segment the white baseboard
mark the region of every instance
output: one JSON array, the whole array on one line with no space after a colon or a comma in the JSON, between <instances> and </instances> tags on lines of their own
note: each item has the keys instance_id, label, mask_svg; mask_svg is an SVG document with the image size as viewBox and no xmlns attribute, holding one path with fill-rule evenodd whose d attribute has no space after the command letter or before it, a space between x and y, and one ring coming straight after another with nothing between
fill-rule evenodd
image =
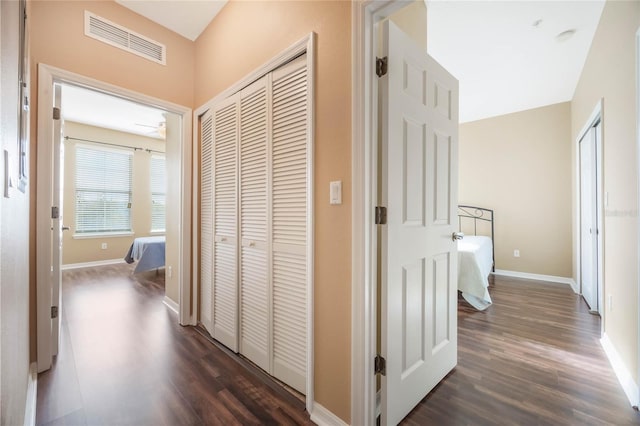
<instances>
[{"instance_id":1,"label":"white baseboard","mask_svg":"<svg viewBox=\"0 0 640 426\"><path fill-rule=\"evenodd\" d=\"M167 296L165 296L163 300L163 303L174 312L177 314L179 314L179 307L178 303L177 303Z\"/></svg>"},{"instance_id":2,"label":"white baseboard","mask_svg":"<svg viewBox=\"0 0 640 426\"><path fill-rule=\"evenodd\" d=\"M79 263L69 264L62 265L61 269L64 270L83 268L90 267L109 265L117 264L121 263L125 263L124 258L120 258L118 259L112 259L97 261Z\"/></svg>"},{"instance_id":3,"label":"white baseboard","mask_svg":"<svg viewBox=\"0 0 640 426\"><path fill-rule=\"evenodd\" d=\"M27 394L25 407L24 426L34 426L36 423L36 416L37 394L37 363L33 362L30 366L28 381Z\"/></svg>"},{"instance_id":4,"label":"white baseboard","mask_svg":"<svg viewBox=\"0 0 640 426\"><path fill-rule=\"evenodd\" d=\"M320 426L349 426L345 422L333 413L324 407L320 404L314 401L313 406L312 412L310 413L310 417L311 421Z\"/></svg>"},{"instance_id":5,"label":"white baseboard","mask_svg":"<svg viewBox=\"0 0 640 426\"><path fill-rule=\"evenodd\" d=\"M601 344L618 379L632 407L637 407L639 403L639 390L638 385L635 381L627 368L622 361L617 351L605 332L600 340Z\"/></svg>"},{"instance_id":6,"label":"white baseboard","mask_svg":"<svg viewBox=\"0 0 640 426\"><path fill-rule=\"evenodd\" d=\"M527 279L551 282L565 284L571 286L573 290L577 293L577 286L575 282L572 278L555 276L513 271L496 269L493 273L494 275Z\"/></svg>"}]
</instances>

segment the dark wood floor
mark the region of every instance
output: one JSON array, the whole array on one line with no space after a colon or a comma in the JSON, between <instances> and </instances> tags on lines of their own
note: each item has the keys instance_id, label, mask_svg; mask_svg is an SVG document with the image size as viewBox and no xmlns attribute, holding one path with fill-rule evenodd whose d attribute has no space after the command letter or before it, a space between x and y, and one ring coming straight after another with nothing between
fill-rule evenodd
<instances>
[{"instance_id":1,"label":"dark wood floor","mask_svg":"<svg viewBox=\"0 0 640 426\"><path fill-rule=\"evenodd\" d=\"M63 277L63 302L60 352L52 369L39 375L36 423L40 425L182 425L209 424L213 425L282 424L311 424L302 402L252 368L247 369L210 342L193 328L178 326L176 314L163 305L164 275L153 272L131 275L134 266L124 264L96 268L65 271Z\"/></svg>"},{"instance_id":2,"label":"dark wood floor","mask_svg":"<svg viewBox=\"0 0 640 426\"><path fill-rule=\"evenodd\" d=\"M600 318L589 314L585 302L570 290L568 286L502 277L490 277L492 284L490 291L494 304L484 312L477 312L463 302L459 303L458 327L459 349L458 367L412 411L402 424L409 425L623 425L640 424L640 415L631 408L599 344L600 330Z\"/></svg>"},{"instance_id":3,"label":"dark wood floor","mask_svg":"<svg viewBox=\"0 0 640 426\"><path fill-rule=\"evenodd\" d=\"M53 369L39 376L38 389L37 424L45 425L89 425L112 424L161 425L214 424L311 424L302 402L252 368L247 369L192 328L178 326L176 316L162 304L164 281L163 274L150 273L131 275L132 265L122 265L68 271L64 273L61 349ZM495 304L484 312L475 311L463 302L459 304L459 362L456 368L403 422L407 425L619 425L640 424L640 416L629 405L598 342L600 319L589 314L583 301L566 286L494 277L490 291Z\"/></svg>"}]
</instances>

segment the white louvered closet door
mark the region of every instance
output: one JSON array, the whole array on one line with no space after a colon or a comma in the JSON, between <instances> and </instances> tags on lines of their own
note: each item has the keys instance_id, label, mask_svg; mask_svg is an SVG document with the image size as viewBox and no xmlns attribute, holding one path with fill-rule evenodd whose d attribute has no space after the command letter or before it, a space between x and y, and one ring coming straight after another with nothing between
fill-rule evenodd
<instances>
[{"instance_id":1,"label":"white louvered closet door","mask_svg":"<svg viewBox=\"0 0 640 426\"><path fill-rule=\"evenodd\" d=\"M200 321L210 334L213 334L213 319L212 315L213 287L212 275L213 267L213 154L212 113L208 112L201 117L201 152L200 213L201 223L200 246Z\"/></svg>"},{"instance_id":2,"label":"white louvered closet door","mask_svg":"<svg viewBox=\"0 0 640 426\"><path fill-rule=\"evenodd\" d=\"M237 161L238 139L238 96L232 96L214 107L213 134L214 158L213 177L214 195L213 199L214 211L214 252L213 287L213 337L235 352L238 350L237 291L237 269L238 265L237 252L237 202Z\"/></svg>"},{"instance_id":3,"label":"white louvered closet door","mask_svg":"<svg viewBox=\"0 0 640 426\"><path fill-rule=\"evenodd\" d=\"M307 222L308 208L307 204L308 182L308 134L309 130L306 55L272 72L272 217L272 294L273 326L272 375L288 384L302 393L306 393L307 345L307 299L308 259L306 259L308 235Z\"/></svg>"},{"instance_id":4,"label":"white louvered closet door","mask_svg":"<svg viewBox=\"0 0 640 426\"><path fill-rule=\"evenodd\" d=\"M240 260L240 353L266 371L270 371L270 322L271 312L269 300L270 290L268 268L268 242L269 238L268 221L268 190L269 185L268 172L268 114L267 75L240 92L240 122L239 127L240 159L240 232L241 237Z\"/></svg>"}]
</instances>

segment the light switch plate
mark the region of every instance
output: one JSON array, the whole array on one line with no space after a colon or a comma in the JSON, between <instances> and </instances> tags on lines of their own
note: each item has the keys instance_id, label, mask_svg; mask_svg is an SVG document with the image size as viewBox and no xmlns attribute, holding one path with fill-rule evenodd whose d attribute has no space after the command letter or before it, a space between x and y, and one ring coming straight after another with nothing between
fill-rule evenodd
<instances>
[{"instance_id":1,"label":"light switch plate","mask_svg":"<svg viewBox=\"0 0 640 426\"><path fill-rule=\"evenodd\" d=\"M342 181L333 181L331 182L330 183L330 204L333 205L341 205L342 203Z\"/></svg>"},{"instance_id":2,"label":"light switch plate","mask_svg":"<svg viewBox=\"0 0 640 426\"><path fill-rule=\"evenodd\" d=\"M10 197L10 192L9 188L13 185L11 185L11 180L9 166L10 163L9 158L9 154L8 150L4 150L4 195L5 199Z\"/></svg>"}]
</instances>

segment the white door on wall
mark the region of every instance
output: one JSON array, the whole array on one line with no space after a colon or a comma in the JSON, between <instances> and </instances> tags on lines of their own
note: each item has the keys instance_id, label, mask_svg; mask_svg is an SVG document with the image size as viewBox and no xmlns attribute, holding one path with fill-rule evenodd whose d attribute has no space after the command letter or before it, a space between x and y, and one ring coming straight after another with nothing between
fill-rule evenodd
<instances>
[{"instance_id":1,"label":"white door on wall","mask_svg":"<svg viewBox=\"0 0 640 426\"><path fill-rule=\"evenodd\" d=\"M213 323L213 337L235 352L238 350L238 329L237 238L237 184L238 114L237 96L232 96L216 106L213 112L213 226L214 230L213 253L212 295L213 299L212 315Z\"/></svg>"},{"instance_id":2,"label":"white door on wall","mask_svg":"<svg viewBox=\"0 0 640 426\"><path fill-rule=\"evenodd\" d=\"M589 129L579 143L580 153L580 217L581 221L580 234L581 247L580 252L581 292L590 309L595 312L599 311L598 300L598 278L597 211L597 171L596 167L597 125Z\"/></svg>"},{"instance_id":3,"label":"white door on wall","mask_svg":"<svg viewBox=\"0 0 640 426\"><path fill-rule=\"evenodd\" d=\"M63 230L68 229L64 226L63 207L63 180L64 174L63 167L64 163L63 126L63 120L61 111L62 97L62 87L58 84L54 84L54 108L57 108L58 114L54 116L53 127L53 209L57 209L57 213L52 215L52 288L51 295L52 299L51 304L53 312L51 316L52 320L51 355L54 356L58 354L59 344L61 305L61 294L62 276L61 272L62 262L62 258Z\"/></svg>"},{"instance_id":4,"label":"white door on wall","mask_svg":"<svg viewBox=\"0 0 640 426\"><path fill-rule=\"evenodd\" d=\"M386 375L382 376L382 403L381 420L383 425L398 424L457 364L457 247L451 236L456 232L458 119L458 81L390 21L383 23L383 56L387 56L387 72L379 81L382 110L382 205L388 208L388 223L382 226L382 313L382 355L386 362Z\"/></svg>"},{"instance_id":5,"label":"white door on wall","mask_svg":"<svg viewBox=\"0 0 640 426\"><path fill-rule=\"evenodd\" d=\"M239 126L240 138L240 272L240 353L266 371L270 373L271 313L269 275L269 255L268 244L270 240L268 223L270 223L269 198L270 177L268 172L269 132L267 94L267 75L240 92L240 122Z\"/></svg>"},{"instance_id":6,"label":"white door on wall","mask_svg":"<svg viewBox=\"0 0 640 426\"><path fill-rule=\"evenodd\" d=\"M212 295L213 289L213 167L213 134L212 129L213 119L211 111L207 111L200 119L201 163L200 169L201 173L200 180L200 302L200 321L210 334L213 335L213 299Z\"/></svg>"}]
</instances>

